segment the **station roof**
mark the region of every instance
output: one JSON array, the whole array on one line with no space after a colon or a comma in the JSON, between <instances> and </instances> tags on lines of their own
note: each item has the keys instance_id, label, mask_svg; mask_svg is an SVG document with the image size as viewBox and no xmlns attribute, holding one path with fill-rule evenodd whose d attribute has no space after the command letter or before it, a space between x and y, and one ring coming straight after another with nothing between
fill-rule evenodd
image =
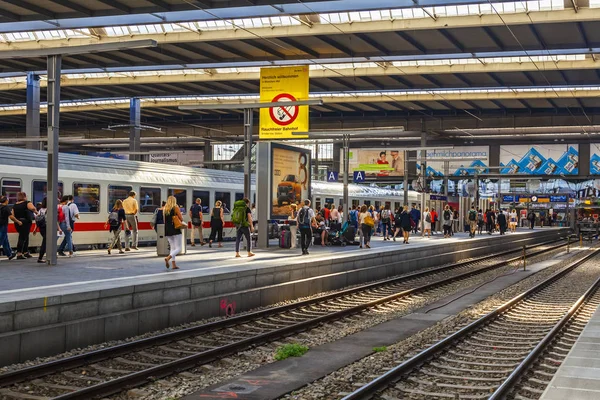
<instances>
[{"instance_id":1,"label":"station roof","mask_svg":"<svg viewBox=\"0 0 600 400\"><path fill-rule=\"evenodd\" d=\"M593 125L593 115L600 110L600 77L596 54L600 52L600 1L552 0L515 2L447 1L438 0L418 1L290 1L92 0L0 0L0 123L4 129L15 130L24 125L25 73L32 70L41 75L41 86L45 86L45 59L39 58L2 59L3 51L151 39L158 41L157 48L132 49L93 54L68 56L63 59L62 96L63 125L99 126L128 120L128 97L142 97L144 122L202 121L207 123L241 119L241 111L179 111L178 105L204 102L257 101L260 67L282 65L309 65L312 97L322 98L325 105L310 107L314 118L382 118L464 117L484 121L488 115L565 115L567 125Z\"/></svg>"}]
</instances>

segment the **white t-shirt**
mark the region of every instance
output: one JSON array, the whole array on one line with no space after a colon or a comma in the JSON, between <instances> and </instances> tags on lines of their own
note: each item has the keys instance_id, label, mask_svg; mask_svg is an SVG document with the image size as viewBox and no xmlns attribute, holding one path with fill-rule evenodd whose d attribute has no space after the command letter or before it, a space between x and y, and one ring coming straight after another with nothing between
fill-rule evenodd
<instances>
[{"instance_id":1,"label":"white t-shirt","mask_svg":"<svg viewBox=\"0 0 600 400\"><path fill-rule=\"evenodd\" d=\"M513 222L517 222L517 213L510 213L510 221Z\"/></svg>"},{"instance_id":2,"label":"white t-shirt","mask_svg":"<svg viewBox=\"0 0 600 400\"><path fill-rule=\"evenodd\" d=\"M337 209L333 209L332 211L331 209L330 216L331 220L338 222L339 222L340 218L339 217L339 213Z\"/></svg>"},{"instance_id":3,"label":"white t-shirt","mask_svg":"<svg viewBox=\"0 0 600 400\"><path fill-rule=\"evenodd\" d=\"M364 224L364 221L367 216L370 216L370 214L367 210L367 212L359 214L359 222L360 224Z\"/></svg>"},{"instance_id":4,"label":"white t-shirt","mask_svg":"<svg viewBox=\"0 0 600 400\"><path fill-rule=\"evenodd\" d=\"M69 203L68 205L71 215L72 220L76 220L77 218L75 217L79 215L79 210L77 205L73 202Z\"/></svg>"}]
</instances>

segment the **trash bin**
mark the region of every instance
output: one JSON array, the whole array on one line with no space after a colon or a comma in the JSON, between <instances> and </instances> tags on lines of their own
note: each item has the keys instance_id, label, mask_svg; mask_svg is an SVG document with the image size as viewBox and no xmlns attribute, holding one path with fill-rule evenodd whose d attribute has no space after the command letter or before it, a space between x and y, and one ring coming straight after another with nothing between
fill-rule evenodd
<instances>
[{"instance_id":1,"label":"trash bin","mask_svg":"<svg viewBox=\"0 0 600 400\"><path fill-rule=\"evenodd\" d=\"M157 255L160 256L165 257L169 255L169 245L167 239L165 235L165 224L156 224L157 237L157 241L156 245L157 249Z\"/></svg>"}]
</instances>

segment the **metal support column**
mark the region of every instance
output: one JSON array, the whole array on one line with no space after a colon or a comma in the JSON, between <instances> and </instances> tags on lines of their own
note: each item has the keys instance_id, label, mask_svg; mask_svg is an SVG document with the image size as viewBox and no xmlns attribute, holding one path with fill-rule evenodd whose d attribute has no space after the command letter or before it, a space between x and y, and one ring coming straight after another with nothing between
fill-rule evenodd
<instances>
[{"instance_id":1,"label":"metal support column","mask_svg":"<svg viewBox=\"0 0 600 400\"><path fill-rule=\"evenodd\" d=\"M251 166L252 144L253 116L253 109L247 108L244 111L244 196L251 200Z\"/></svg>"},{"instance_id":2,"label":"metal support column","mask_svg":"<svg viewBox=\"0 0 600 400\"><path fill-rule=\"evenodd\" d=\"M269 171L271 146L269 142L262 141L257 143L256 158L256 195L257 214L258 222L258 247L265 249L269 246L268 229L268 223L270 215L272 202L270 190L271 178Z\"/></svg>"},{"instance_id":3,"label":"metal support column","mask_svg":"<svg viewBox=\"0 0 600 400\"><path fill-rule=\"evenodd\" d=\"M129 150L132 154L129 155L129 160L141 161L141 148L140 129L141 119L140 98L130 98L130 137Z\"/></svg>"},{"instance_id":4,"label":"metal support column","mask_svg":"<svg viewBox=\"0 0 600 400\"><path fill-rule=\"evenodd\" d=\"M403 205L404 207L408 207L408 187L409 185L408 181L409 175L409 163L408 161L409 157L409 153L408 151L404 151L404 167L403 188L404 194Z\"/></svg>"},{"instance_id":5,"label":"metal support column","mask_svg":"<svg viewBox=\"0 0 600 400\"><path fill-rule=\"evenodd\" d=\"M314 145L315 150L314 155L314 169L315 167L314 179L318 180L320 179L319 172L319 145L317 141Z\"/></svg>"},{"instance_id":6,"label":"metal support column","mask_svg":"<svg viewBox=\"0 0 600 400\"><path fill-rule=\"evenodd\" d=\"M449 173L450 167L450 162L448 161L444 161L444 167L443 165L444 171L444 176L443 180L444 190L444 196L448 196Z\"/></svg>"},{"instance_id":7,"label":"metal support column","mask_svg":"<svg viewBox=\"0 0 600 400\"><path fill-rule=\"evenodd\" d=\"M46 245L47 261L48 265L56 265L57 261L57 238L58 176L59 127L60 83L62 55L54 55L47 58L48 81L47 90L47 102L48 106L47 115L47 133L48 137L47 152L47 188Z\"/></svg>"},{"instance_id":8,"label":"metal support column","mask_svg":"<svg viewBox=\"0 0 600 400\"><path fill-rule=\"evenodd\" d=\"M27 75L26 98L26 138L40 138L40 76L32 72L28 72ZM26 148L30 149L41 150L42 148L42 142L37 142L31 141L26 143Z\"/></svg>"},{"instance_id":9,"label":"metal support column","mask_svg":"<svg viewBox=\"0 0 600 400\"><path fill-rule=\"evenodd\" d=\"M349 181L349 166L350 138L348 134L343 134L343 163L344 167L343 184L343 211L344 219L347 223L349 220L349 210L350 212L349 199L348 187Z\"/></svg>"},{"instance_id":10,"label":"metal support column","mask_svg":"<svg viewBox=\"0 0 600 400\"><path fill-rule=\"evenodd\" d=\"M421 233L424 237L424 225L425 221L424 214L426 198L427 170L427 166L426 162L427 152L426 150L421 150L421 165L420 169L421 173L421 184L422 188L421 199L421 210L420 208L421 216ZM426 147L427 143L427 139L425 130L421 134L421 147Z\"/></svg>"},{"instance_id":11,"label":"metal support column","mask_svg":"<svg viewBox=\"0 0 600 400\"><path fill-rule=\"evenodd\" d=\"M474 202L476 205L477 210L479 207L479 177L477 173L475 173L474 176ZM484 211L485 213L485 208Z\"/></svg>"}]
</instances>

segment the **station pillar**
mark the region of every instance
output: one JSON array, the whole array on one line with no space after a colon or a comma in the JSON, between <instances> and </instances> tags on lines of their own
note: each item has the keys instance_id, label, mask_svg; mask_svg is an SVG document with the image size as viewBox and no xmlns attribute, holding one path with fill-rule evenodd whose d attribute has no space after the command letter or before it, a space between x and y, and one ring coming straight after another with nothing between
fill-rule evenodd
<instances>
[{"instance_id":1,"label":"station pillar","mask_svg":"<svg viewBox=\"0 0 600 400\"><path fill-rule=\"evenodd\" d=\"M141 117L140 98L131 98L130 101L130 125L129 140L130 138L129 149L130 153L129 156L129 160L140 161L141 159L141 138L140 131Z\"/></svg>"},{"instance_id":2,"label":"station pillar","mask_svg":"<svg viewBox=\"0 0 600 400\"><path fill-rule=\"evenodd\" d=\"M32 72L27 72L26 91L26 139L35 139L40 137L40 76ZM42 142L38 141L30 141L26 143L26 148L30 149L41 150L42 148Z\"/></svg>"}]
</instances>

